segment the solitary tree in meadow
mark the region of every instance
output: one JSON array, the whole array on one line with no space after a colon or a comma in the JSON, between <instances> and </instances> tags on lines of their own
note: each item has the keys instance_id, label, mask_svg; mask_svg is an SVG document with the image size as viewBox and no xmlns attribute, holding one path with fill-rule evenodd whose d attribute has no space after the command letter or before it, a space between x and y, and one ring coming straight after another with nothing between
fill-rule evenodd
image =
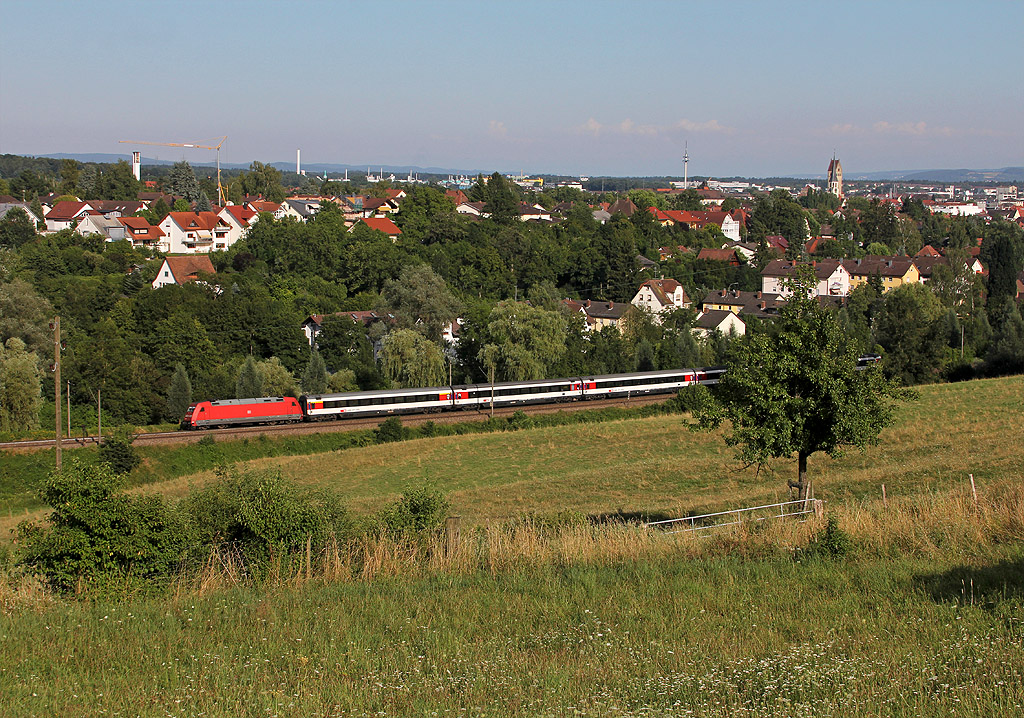
<instances>
[{"instance_id":1,"label":"solitary tree in meadow","mask_svg":"<svg viewBox=\"0 0 1024 718\"><path fill-rule=\"evenodd\" d=\"M799 499L807 498L807 460L818 451L837 457L847 447L864 447L876 443L881 430L893 422L894 400L908 398L911 394L886 378L877 364L858 371L858 352L854 342L846 337L832 312L822 307L810 293L814 278L800 275L792 281L793 295L779 311L775 335L759 334L737 348L728 359L727 370L708 401L696 412L698 428L716 428L727 420L731 425L725 443L737 447L740 459L750 464L765 465L772 459L798 457L797 479L788 481L790 487L798 490Z\"/></svg>"}]
</instances>

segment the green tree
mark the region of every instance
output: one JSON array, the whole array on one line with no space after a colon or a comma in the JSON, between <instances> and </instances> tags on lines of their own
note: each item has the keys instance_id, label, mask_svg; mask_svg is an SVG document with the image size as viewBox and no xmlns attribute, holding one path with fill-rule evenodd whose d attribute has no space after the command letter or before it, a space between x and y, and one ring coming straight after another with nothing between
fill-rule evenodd
<instances>
[{"instance_id":1,"label":"green tree","mask_svg":"<svg viewBox=\"0 0 1024 718\"><path fill-rule=\"evenodd\" d=\"M257 368L260 378L261 391L268 396L294 396L298 394L295 378L289 370L284 366L279 358L275 356L257 363Z\"/></svg>"},{"instance_id":2,"label":"green tree","mask_svg":"<svg viewBox=\"0 0 1024 718\"><path fill-rule=\"evenodd\" d=\"M41 376L39 370L37 354L26 350L25 342L15 336L6 341L6 345L0 345L0 432L19 433L38 428L39 422L39 409L41 401Z\"/></svg>"},{"instance_id":3,"label":"green tree","mask_svg":"<svg viewBox=\"0 0 1024 718\"><path fill-rule=\"evenodd\" d=\"M49 301L43 297L28 283L21 279L15 279L9 282L0 282L0 346L13 337L19 338L25 343L27 350L42 353L48 349L52 350L52 338L47 326L55 312Z\"/></svg>"},{"instance_id":4,"label":"green tree","mask_svg":"<svg viewBox=\"0 0 1024 718\"><path fill-rule=\"evenodd\" d=\"M301 388L304 393L311 394L321 394L327 392L328 376L325 363L319 352L314 349L310 355L310 359L301 379Z\"/></svg>"},{"instance_id":5,"label":"green tree","mask_svg":"<svg viewBox=\"0 0 1024 718\"><path fill-rule=\"evenodd\" d=\"M190 203L196 202L200 199L201 191L197 178L190 164L183 160L173 164L165 183L165 190L170 194L183 198Z\"/></svg>"},{"instance_id":6,"label":"green tree","mask_svg":"<svg viewBox=\"0 0 1024 718\"><path fill-rule=\"evenodd\" d=\"M179 362L175 366L168 391L167 400L168 414L172 419L181 419L192 402L192 385L184 365Z\"/></svg>"},{"instance_id":7,"label":"green tree","mask_svg":"<svg viewBox=\"0 0 1024 718\"><path fill-rule=\"evenodd\" d=\"M883 348L885 372L906 384L929 383L940 378L947 351L948 335L943 323L946 312L939 300L929 288L919 283L901 286L883 295L880 309L874 317L875 342Z\"/></svg>"},{"instance_id":8,"label":"green tree","mask_svg":"<svg viewBox=\"0 0 1024 718\"><path fill-rule=\"evenodd\" d=\"M98 178L96 185L96 191L99 196L105 199L135 201L141 188L141 183L135 179L131 166L125 160L119 160L115 165L107 165Z\"/></svg>"},{"instance_id":9,"label":"green tree","mask_svg":"<svg viewBox=\"0 0 1024 718\"><path fill-rule=\"evenodd\" d=\"M423 387L438 386L446 383L447 375L445 358L438 344L427 339L417 332L410 329L398 329L386 335L382 341L379 356L383 372L395 385L402 387Z\"/></svg>"},{"instance_id":10,"label":"green tree","mask_svg":"<svg viewBox=\"0 0 1024 718\"><path fill-rule=\"evenodd\" d=\"M386 282L382 291L381 299L376 308L380 313L392 314L398 327L416 330L432 341L440 341L443 329L458 316L462 308L461 303L452 295L443 279L428 265L407 266L396 279Z\"/></svg>"},{"instance_id":11,"label":"green tree","mask_svg":"<svg viewBox=\"0 0 1024 718\"><path fill-rule=\"evenodd\" d=\"M415 241L422 241L427 238L430 228L435 219L443 215L450 215L455 213L455 205L452 199L436 188L424 185L419 185L409 191L407 195L402 201L396 219L396 223L402 231L404 239Z\"/></svg>"},{"instance_id":12,"label":"green tree","mask_svg":"<svg viewBox=\"0 0 1024 718\"><path fill-rule=\"evenodd\" d=\"M802 275L793 282L793 295L779 311L774 337L762 333L737 346L728 361L727 370L708 401L696 412L698 428L715 428L727 421L731 424L725 443L738 449L739 458L749 464L763 465L774 459L797 456L797 479L788 484L799 491L799 498L807 498L807 460L819 450L835 456L848 446L864 447L876 442L880 430L893 422L893 400L907 395L885 378L877 366L858 372L856 345L847 340L833 314L808 295L814 278Z\"/></svg>"},{"instance_id":13,"label":"green tree","mask_svg":"<svg viewBox=\"0 0 1024 718\"><path fill-rule=\"evenodd\" d=\"M548 311L518 302L501 302L491 312L488 318L485 338L477 358L489 374L493 372L495 380L521 381L548 378L548 370L559 361L565 349L566 316L558 311Z\"/></svg>"},{"instance_id":14,"label":"green tree","mask_svg":"<svg viewBox=\"0 0 1024 718\"><path fill-rule=\"evenodd\" d=\"M68 158L62 159L60 171L61 181L58 190L61 194L77 195L78 189L77 185L80 177L81 166L79 162L73 159Z\"/></svg>"},{"instance_id":15,"label":"green tree","mask_svg":"<svg viewBox=\"0 0 1024 718\"><path fill-rule=\"evenodd\" d=\"M0 220L0 247L7 247L17 249L36 238L36 226L26 211L18 207L9 210Z\"/></svg>"},{"instance_id":16,"label":"green tree","mask_svg":"<svg viewBox=\"0 0 1024 718\"><path fill-rule=\"evenodd\" d=\"M241 191L245 195L251 195L262 196L265 200L273 202L281 202L285 198L286 193L281 183L281 172L271 165L267 165L258 161L251 162L249 173L243 172L238 179Z\"/></svg>"},{"instance_id":17,"label":"green tree","mask_svg":"<svg viewBox=\"0 0 1024 718\"><path fill-rule=\"evenodd\" d=\"M240 399L261 397L263 394L263 389L261 377L256 361L251 354L249 355L240 369L236 381L236 398Z\"/></svg>"},{"instance_id":18,"label":"green tree","mask_svg":"<svg viewBox=\"0 0 1024 718\"><path fill-rule=\"evenodd\" d=\"M497 223L507 225L519 220L519 201L517 193L513 186L500 172L494 172L490 177L486 187L486 209L490 214L491 219Z\"/></svg>"},{"instance_id":19,"label":"green tree","mask_svg":"<svg viewBox=\"0 0 1024 718\"><path fill-rule=\"evenodd\" d=\"M674 196L671 201L672 209L687 211L702 211L704 208L700 194L695 189L689 188Z\"/></svg>"}]
</instances>

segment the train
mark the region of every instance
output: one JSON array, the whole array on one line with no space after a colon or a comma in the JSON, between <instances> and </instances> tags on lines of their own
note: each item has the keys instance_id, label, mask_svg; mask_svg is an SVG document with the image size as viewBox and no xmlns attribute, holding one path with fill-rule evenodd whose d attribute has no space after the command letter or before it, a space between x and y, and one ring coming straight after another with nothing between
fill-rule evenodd
<instances>
[{"instance_id":1,"label":"train","mask_svg":"<svg viewBox=\"0 0 1024 718\"><path fill-rule=\"evenodd\" d=\"M515 382L507 382L323 394L310 394L297 397L265 397L197 402L189 405L180 427L187 430L334 420L362 417L467 410L488 410L493 407L580 401L675 392L682 388L699 384L715 384L725 370L722 366L699 369L665 370L596 376Z\"/></svg>"},{"instance_id":2,"label":"train","mask_svg":"<svg viewBox=\"0 0 1024 718\"><path fill-rule=\"evenodd\" d=\"M180 425L185 430L337 420L351 418L466 410L488 410L492 407L584 401L598 399L673 393L687 386L716 384L725 371L723 366L695 369L664 370L607 375L515 382L507 382L323 394L311 394L298 397L265 397L197 402L190 405ZM878 363L882 358L878 355L860 356L857 363L859 369Z\"/></svg>"}]
</instances>

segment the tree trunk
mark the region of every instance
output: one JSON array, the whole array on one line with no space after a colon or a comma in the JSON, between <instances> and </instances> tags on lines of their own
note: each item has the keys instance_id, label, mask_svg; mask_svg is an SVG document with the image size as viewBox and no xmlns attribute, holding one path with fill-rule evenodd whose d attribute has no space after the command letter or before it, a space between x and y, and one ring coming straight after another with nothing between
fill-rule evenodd
<instances>
[{"instance_id":1,"label":"tree trunk","mask_svg":"<svg viewBox=\"0 0 1024 718\"><path fill-rule=\"evenodd\" d=\"M801 450L798 454L798 481L789 480L788 484L791 489L794 488L798 490L797 500L803 500L807 498L807 483L806 479L807 467L807 460L808 454Z\"/></svg>"}]
</instances>

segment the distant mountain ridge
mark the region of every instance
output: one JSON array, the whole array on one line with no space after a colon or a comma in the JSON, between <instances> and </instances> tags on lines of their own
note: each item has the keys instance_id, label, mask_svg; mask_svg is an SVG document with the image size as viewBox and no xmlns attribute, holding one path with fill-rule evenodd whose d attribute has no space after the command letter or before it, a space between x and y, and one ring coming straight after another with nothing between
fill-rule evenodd
<instances>
[{"instance_id":1,"label":"distant mountain ridge","mask_svg":"<svg viewBox=\"0 0 1024 718\"><path fill-rule=\"evenodd\" d=\"M997 169L956 169L894 170L859 173L845 173L845 179L853 181L885 181L955 183L960 182L1024 182L1024 166L1010 166ZM405 165L358 165L317 162L303 162L302 169L311 174L323 173L364 172L394 174L401 180L409 174L446 175L462 175L475 176L482 171L489 174L491 170L473 170ZM55 153L38 156L55 159L71 158L82 162L111 163L128 159L129 155L110 153ZM143 157L143 165L171 165L178 160L158 159ZM295 163L277 161L268 164L284 172L294 172ZM824 179L824 174L793 174L787 176L794 179ZM250 163L221 163L222 169L248 169ZM188 160L195 167L211 167L216 165L213 161L196 162ZM546 176L574 176L570 174L561 175L542 174Z\"/></svg>"}]
</instances>

